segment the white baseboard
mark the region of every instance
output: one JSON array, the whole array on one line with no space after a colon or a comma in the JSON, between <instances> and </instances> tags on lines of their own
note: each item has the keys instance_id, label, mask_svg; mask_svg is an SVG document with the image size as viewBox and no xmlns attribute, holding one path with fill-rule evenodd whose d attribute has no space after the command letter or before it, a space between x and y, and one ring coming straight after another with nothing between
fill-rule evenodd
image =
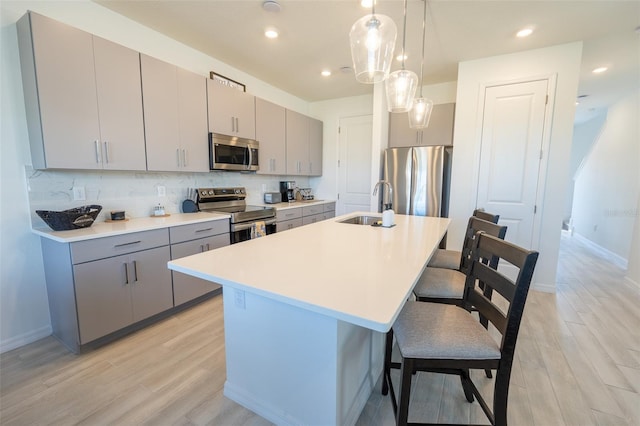
<instances>
[{"instance_id":1,"label":"white baseboard","mask_svg":"<svg viewBox=\"0 0 640 426\"><path fill-rule=\"evenodd\" d=\"M628 265L628 260L617 254L601 246L578 233L573 233L573 237L577 239L581 242L588 246L595 251L606 258L617 266L627 271Z\"/></svg>"},{"instance_id":2,"label":"white baseboard","mask_svg":"<svg viewBox=\"0 0 640 426\"><path fill-rule=\"evenodd\" d=\"M10 338L0 342L0 354L17 348L39 340L52 334L52 327L48 325L21 335Z\"/></svg>"},{"instance_id":3,"label":"white baseboard","mask_svg":"<svg viewBox=\"0 0 640 426\"><path fill-rule=\"evenodd\" d=\"M536 283L532 283L531 289L542 292L549 293L556 293L557 289L555 284Z\"/></svg>"}]
</instances>

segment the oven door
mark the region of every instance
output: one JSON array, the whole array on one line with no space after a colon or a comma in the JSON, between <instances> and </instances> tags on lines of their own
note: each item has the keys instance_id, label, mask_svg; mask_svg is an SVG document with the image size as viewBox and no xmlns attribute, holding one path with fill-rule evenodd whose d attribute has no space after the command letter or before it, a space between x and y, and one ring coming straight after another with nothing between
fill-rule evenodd
<instances>
[{"instance_id":1,"label":"oven door","mask_svg":"<svg viewBox=\"0 0 640 426\"><path fill-rule=\"evenodd\" d=\"M259 153L258 149L259 145L257 141L210 133L209 135L210 170L255 171L259 169L258 158Z\"/></svg>"},{"instance_id":2,"label":"oven door","mask_svg":"<svg viewBox=\"0 0 640 426\"><path fill-rule=\"evenodd\" d=\"M252 239L252 235L254 231L255 220L250 222L242 222L244 223L231 224L230 231L230 236L231 244L233 244ZM264 221L266 234L268 235L276 232L276 219L274 218L272 219L268 219Z\"/></svg>"}]
</instances>

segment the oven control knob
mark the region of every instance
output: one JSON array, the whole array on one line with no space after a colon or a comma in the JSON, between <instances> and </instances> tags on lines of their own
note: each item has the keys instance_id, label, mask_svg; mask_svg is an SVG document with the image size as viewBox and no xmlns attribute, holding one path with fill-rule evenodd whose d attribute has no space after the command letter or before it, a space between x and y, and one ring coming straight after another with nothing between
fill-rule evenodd
<instances>
[{"instance_id":1,"label":"oven control knob","mask_svg":"<svg viewBox=\"0 0 640 426\"><path fill-rule=\"evenodd\" d=\"M201 196L205 196L207 195L207 191L206 190L202 190L204 191L201 191Z\"/></svg>"},{"instance_id":2,"label":"oven control knob","mask_svg":"<svg viewBox=\"0 0 640 426\"><path fill-rule=\"evenodd\" d=\"M214 191L213 190L209 190L208 193L210 195L214 195Z\"/></svg>"},{"instance_id":3,"label":"oven control knob","mask_svg":"<svg viewBox=\"0 0 640 426\"><path fill-rule=\"evenodd\" d=\"M240 192L240 189L237 188L233 191L237 194L241 193Z\"/></svg>"}]
</instances>

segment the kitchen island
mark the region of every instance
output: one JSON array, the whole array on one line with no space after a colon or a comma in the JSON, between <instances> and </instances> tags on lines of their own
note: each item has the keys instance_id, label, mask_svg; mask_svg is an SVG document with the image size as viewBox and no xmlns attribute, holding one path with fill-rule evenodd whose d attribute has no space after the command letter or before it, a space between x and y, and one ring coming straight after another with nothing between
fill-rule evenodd
<instances>
[{"instance_id":1,"label":"kitchen island","mask_svg":"<svg viewBox=\"0 0 640 426\"><path fill-rule=\"evenodd\" d=\"M369 213L353 213L344 216L169 262L170 269L223 285L226 363L227 373L224 392L226 396L277 424L334 425L350 425L356 422L382 371L384 338L448 227L450 219L396 215L396 226L387 228L341 223L344 219Z\"/></svg>"}]
</instances>

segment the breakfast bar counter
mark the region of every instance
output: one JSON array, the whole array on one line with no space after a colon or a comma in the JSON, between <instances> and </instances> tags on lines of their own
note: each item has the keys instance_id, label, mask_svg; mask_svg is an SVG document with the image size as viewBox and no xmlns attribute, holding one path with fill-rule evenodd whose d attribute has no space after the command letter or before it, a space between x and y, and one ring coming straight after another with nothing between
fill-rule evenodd
<instances>
[{"instance_id":1,"label":"breakfast bar counter","mask_svg":"<svg viewBox=\"0 0 640 426\"><path fill-rule=\"evenodd\" d=\"M223 286L227 377L224 392L226 396L277 424L348 425L356 422L382 370L384 338L449 225L449 219L396 215L396 226L388 228L342 223L344 219L369 213L358 212L169 262L170 269L218 283Z\"/></svg>"}]
</instances>

